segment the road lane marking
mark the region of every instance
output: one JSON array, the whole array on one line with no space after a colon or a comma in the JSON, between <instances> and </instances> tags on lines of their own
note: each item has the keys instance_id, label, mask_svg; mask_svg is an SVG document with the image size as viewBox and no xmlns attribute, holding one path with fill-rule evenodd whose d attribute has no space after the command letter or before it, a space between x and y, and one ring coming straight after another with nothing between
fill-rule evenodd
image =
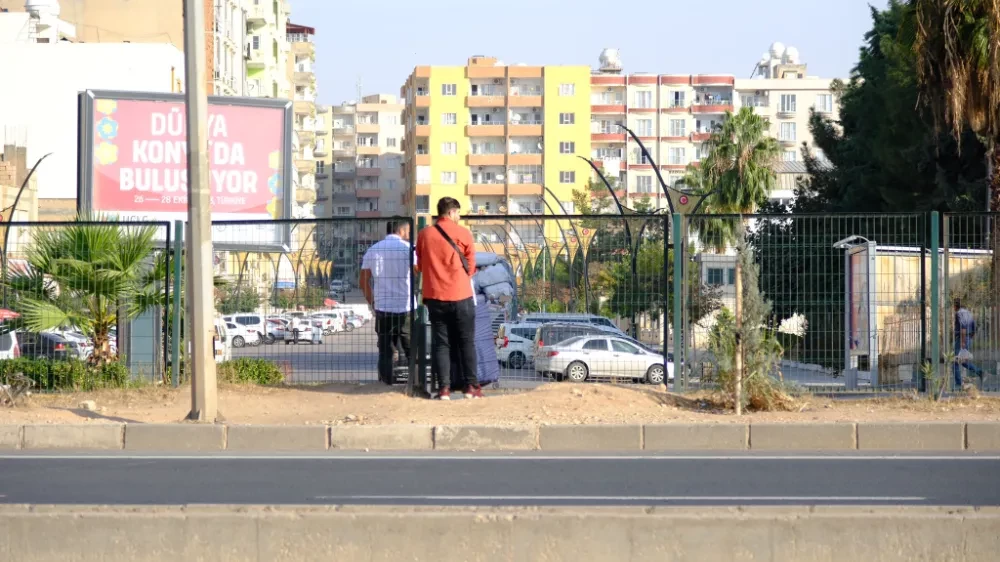
<instances>
[{"instance_id":1,"label":"road lane marking","mask_svg":"<svg viewBox=\"0 0 1000 562\"><path fill-rule=\"evenodd\" d=\"M318 500L353 501L480 501L484 502L505 501L572 501L577 502L588 501L609 502L632 501L665 502L739 502L743 501L764 502L772 501L779 502L914 502L926 501L926 497L906 496L548 496L514 495L465 496L461 495L347 495L343 496L314 496Z\"/></svg>"},{"instance_id":2,"label":"road lane marking","mask_svg":"<svg viewBox=\"0 0 1000 562\"><path fill-rule=\"evenodd\" d=\"M139 455L110 455L106 454L92 455L83 454L71 455L0 455L1 460L159 460L191 461L200 460L223 461L233 460L258 461L314 460L331 461L346 460L433 461L581 461L664 460L702 461L723 460L756 461L838 461L886 461L909 460L934 461L950 460L967 461L1000 461L1000 456L950 455L943 456L923 455L748 455L617 455L590 455L576 456L544 455L453 455L381 455L377 454L363 455L354 454L340 455L333 452L328 454L290 455L277 454L265 455L231 455L219 454L197 455L167 455L161 454Z\"/></svg>"}]
</instances>

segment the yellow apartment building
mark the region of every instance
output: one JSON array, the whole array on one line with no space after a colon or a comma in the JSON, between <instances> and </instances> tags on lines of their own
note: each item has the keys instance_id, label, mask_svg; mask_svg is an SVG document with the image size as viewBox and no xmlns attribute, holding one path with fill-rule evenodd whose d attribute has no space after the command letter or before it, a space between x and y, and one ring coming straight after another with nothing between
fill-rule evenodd
<instances>
[{"instance_id":1,"label":"yellow apartment building","mask_svg":"<svg viewBox=\"0 0 1000 562\"><path fill-rule=\"evenodd\" d=\"M574 190L586 191L590 176L590 166L579 157L591 154L591 69L586 66L551 66L507 65L492 57L472 56L464 66L417 66L400 89L405 104L404 119L405 128L403 181L407 187L402 198L408 212L417 216L433 216L437 200L448 195L459 200L465 214L497 215L497 221L476 221L470 225L478 242L499 242L505 238L504 220L498 215L556 214L575 213L572 196ZM559 226L553 221L546 226L546 237L558 237ZM519 232L523 242L529 243L541 233Z\"/></svg>"}]
</instances>

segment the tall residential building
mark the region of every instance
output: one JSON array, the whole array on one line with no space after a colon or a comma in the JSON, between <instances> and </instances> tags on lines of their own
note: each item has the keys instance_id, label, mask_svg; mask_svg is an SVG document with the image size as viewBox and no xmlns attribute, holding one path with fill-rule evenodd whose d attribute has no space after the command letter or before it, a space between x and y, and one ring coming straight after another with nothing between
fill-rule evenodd
<instances>
[{"instance_id":1,"label":"tall residential building","mask_svg":"<svg viewBox=\"0 0 1000 562\"><path fill-rule=\"evenodd\" d=\"M400 91L406 102L405 179L408 189L405 201L409 211L418 215L431 214L438 199L447 195L460 200L464 211L483 215L546 213L550 204L557 213L560 200L569 213L573 213L572 190L585 190L589 180L589 165L577 157L591 154L591 127L590 68L585 66L547 66L507 65L491 57L473 56L465 66L417 66ZM472 227L479 240L495 241L500 238L495 225L479 222ZM523 241L531 242L539 233L521 233Z\"/></svg>"},{"instance_id":2,"label":"tall residential building","mask_svg":"<svg viewBox=\"0 0 1000 562\"><path fill-rule=\"evenodd\" d=\"M288 22L286 40L290 46L286 68L288 81L292 84L293 116L293 154L295 197L294 216L301 218L314 216L313 206L316 201L315 159L323 153L317 155L316 116L316 79L313 70L313 62L315 58L315 48L311 38L316 31L312 28ZM320 150L327 150L324 142Z\"/></svg>"},{"instance_id":3,"label":"tall residential building","mask_svg":"<svg viewBox=\"0 0 1000 562\"><path fill-rule=\"evenodd\" d=\"M30 4L33 10L47 12L76 28L76 40L85 43L140 43L171 44L182 52L184 47L182 1L148 0L0 0L0 10L14 13L26 11L26 5ZM215 10L213 6L214 1L205 1L205 27L207 88L210 95L215 91ZM33 33L32 29L26 28L22 31L25 35ZM179 66L177 72L183 75L183 66Z\"/></svg>"},{"instance_id":4,"label":"tall residential building","mask_svg":"<svg viewBox=\"0 0 1000 562\"><path fill-rule=\"evenodd\" d=\"M772 193L772 198L786 200L792 197L796 177L805 173L800 152L803 143L817 151L808 125L810 109L837 119L839 104L831 87L832 80L808 76L796 49L775 42L759 62L752 79L737 79L734 75L714 74L682 75L640 73L624 75L616 50L607 49L601 54L600 67L590 79L592 103L592 156L603 168L607 175L619 179L620 195L626 194L630 205L647 196L656 208L667 206L651 163L645 160L638 146L618 125L625 124L640 138L651 154L665 180L672 185L682 178L688 165L699 162L705 155L705 142L714 128L722 123L725 112L750 107L770 120L770 134L777 138L782 148L782 160L778 165L779 189Z\"/></svg>"},{"instance_id":5,"label":"tall residential building","mask_svg":"<svg viewBox=\"0 0 1000 562\"><path fill-rule=\"evenodd\" d=\"M363 97L360 102L345 103L330 110L329 137L332 150L329 156L317 164L319 200L316 216L356 216L362 218L387 217L406 214L403 204L404 193L403 168L403 145L405 130L402 120L405 107L394 95L376 94ZM336 224L333 228L330 247L322 249L334 263L334 275L338 278L356 279L361 258L370 245L384 237L384 232L374 220L369 222Z\"/></svg>"},{"instance_id":6,"label":"tall residential building","mask_svg":"<svg viewBox=\"0 0 1000 562\"><path fill-rule=\"evenodd\" d=\"M214 4L214 68L212 72L215 95L234 96L246 96L247 63L246 58L247 32L247 12L240 0L214 0L208 3Z\"/></svg>"},{"instance_id":7,"label":"tall residential building","mask_svg":"<svg viewBox=\"0 0 1000 562\"><path fill-rule=\"evenodd\" d=\"M287 63L290 50L290 45L286 38L286 26L290 7L287 1L275 0L240 0L242 6L246 9L247 27L246 63L247 73L245 95L253 97L290 98L291 92L290 83L287 73Z\"/></svg>"}]
</instances>

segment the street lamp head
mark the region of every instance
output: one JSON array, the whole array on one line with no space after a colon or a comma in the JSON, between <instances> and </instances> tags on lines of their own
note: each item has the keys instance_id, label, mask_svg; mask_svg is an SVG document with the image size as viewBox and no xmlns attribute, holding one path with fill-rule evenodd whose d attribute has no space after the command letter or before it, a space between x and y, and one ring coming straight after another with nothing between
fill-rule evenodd
<instances>
[{"instance_id":1,"label":"street lamp head","mask_svg":"<svg viewBox=\"0 0 1000 562\"><path fill-rule=\"evenodd\" d=\"M865 243L871 243L871 241L864 237L859 235L852 235L833 244L832 248L839 249L846 249Z\"/></svg>"}]
</instances>

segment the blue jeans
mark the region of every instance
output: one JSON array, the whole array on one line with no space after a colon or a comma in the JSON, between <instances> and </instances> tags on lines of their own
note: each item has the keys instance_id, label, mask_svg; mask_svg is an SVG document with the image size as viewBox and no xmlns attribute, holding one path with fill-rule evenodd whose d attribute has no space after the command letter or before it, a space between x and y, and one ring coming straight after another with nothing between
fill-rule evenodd
<instances>
[{"instance_id":1,"label":"blue jeans","mask_svg":"<svg viewBox=\"0 0 1000 562\"><path fill-rule=\"evenodd\" d=\"M961 367L966 368L977 376L983 378L983 370L970 361L966 361L960 362L957 357L962 348L971 351L971 337L965 337L965 346L961 346L961 336L955 336L954 343L954 351L956 358L953 363L953 374L956 388L961 388L962 384Z\"/></svg>"}]
</instances>

